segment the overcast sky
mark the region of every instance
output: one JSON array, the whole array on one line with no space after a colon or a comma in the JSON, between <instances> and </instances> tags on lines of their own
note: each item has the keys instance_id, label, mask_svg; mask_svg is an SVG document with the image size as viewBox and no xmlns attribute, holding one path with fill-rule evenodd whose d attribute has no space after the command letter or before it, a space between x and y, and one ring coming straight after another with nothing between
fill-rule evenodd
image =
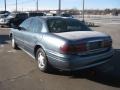
<instances>
[{"instance_id":1,"label":"overcast sky","mask_svg":"<svg viewBox=\"0 0 120 90\"><path fill-rule=\"evenodd\" d=\"M120 0L85 0L85 9L98 9L113 8L120 8ZM35 10L36 8L36 0L18 0L18 9L20 10L24 9L22 10ZM82 1L84 0L61 0L62 2L62 9L69 9L73 8L82 9ZM57 9L58 7L58 0L39 0L39 9ZM6 0L7 2L7 10L11 11L15 10L15 1L17 0ZM4 10L4 0L0 0L0 10Z\"/></svg>"}]
</instances>

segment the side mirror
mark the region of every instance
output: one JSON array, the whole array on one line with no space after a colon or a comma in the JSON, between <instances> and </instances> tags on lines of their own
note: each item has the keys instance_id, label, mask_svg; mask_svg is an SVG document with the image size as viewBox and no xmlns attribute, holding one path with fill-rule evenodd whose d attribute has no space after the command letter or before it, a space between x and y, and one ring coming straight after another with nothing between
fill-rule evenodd
<instances>
[{"instance_id":1,"label":"side mirror","mask_svg":"<svg viewBox=\"0 0 120 90\"><path fill-rule=\"evenodd\" d=\"M23 27L18 26L17 28L19 31L23 30L21 31L25 31L27 30Z\"/></svg>"},{"instance_id":2,"label":"side mirror","mask_svg":"<svg viewBox=\"0 0 120 90\"><path fill-rule=\"evenodd\" d=\"M23 29L22 28L18 26L19 27L14 27L14 29L18 29L19 31Z\"/></svg>"},{"instance_id":3,"label":"side mirror","mask_svg":"<svg viewBox=\"0 0 120 90\"><path fill-rule=\"evenodd\" d=\"M22 29L18 26L19 27L14 27L12 28L20 30Z\"/></svg>"},{"instance_id":4,"label":"side mirror","mask_svg":"<svg viewBox=\"0 0 120 90\"><path fill-rule=\"evenodd\" d=\"M19 31L23 29L22 28L18 26L17 28Z\"/></svg>"}]
</instances>

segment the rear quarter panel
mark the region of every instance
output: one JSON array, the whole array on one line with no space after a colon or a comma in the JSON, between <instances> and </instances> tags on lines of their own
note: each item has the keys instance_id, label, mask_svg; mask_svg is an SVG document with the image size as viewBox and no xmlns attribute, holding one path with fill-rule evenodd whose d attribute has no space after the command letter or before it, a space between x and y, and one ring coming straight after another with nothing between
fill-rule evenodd
<instances>
[{"instance_id":1,"label":"rear quarter panel","mask_svg":"<svg viewBox=\"0 0 120 90\"><path fill-rule=\"evenodd\" d=\"M51 33L47 33L43 35L44 46L47 52L51 52L56 53L54 52L59 53L60 51L60 46L64 45L67 41L64 39Z\"/></svg>"}]
</instances>

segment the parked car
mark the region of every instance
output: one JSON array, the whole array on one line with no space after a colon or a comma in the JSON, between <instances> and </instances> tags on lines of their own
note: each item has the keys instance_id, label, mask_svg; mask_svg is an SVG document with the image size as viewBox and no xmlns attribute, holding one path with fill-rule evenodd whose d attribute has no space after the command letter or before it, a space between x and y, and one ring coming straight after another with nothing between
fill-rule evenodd
<instances>
[{"instance_id":1,"label":"parked car","mask_svg":"<svg viewBox=\"0 0 120 90\"><path fill-rule=\"evenodd\" d=\"M46 16L46 14L41 12L26 12L28 15L28 17L32 17L39 16Z\"/></svg>"},{"instance_id":2,"label":"parked car","mask_svg":"<svg viewBox=\"0 0 120 90\"><path fill-rule=\"evenodd\" d=\"M61 14L62 17L66 17L73 18L73 16L69 14L65 13Z\"/></svg>"},{"instance_id":3,"label":"parked car","mask_svg":"<svg viewBox=\"0 0 120 90\"><path fill-rule=\"evenodd\" d=\"M9 14L10 16L10 12L6 11L0 11L0 25L2 26L4 24L4 20Z\"/></svg>"},{"instance_id":4,"label":"parked car","mask_svg":"<svg viewBox=\"0 0 120 90\"><path fill-rule=\"evenodd\" d=\"M45 72L50 70L51 66L52 67L63 70L68 71L74 70L78 70L92 67L105 63L108 61L109 61L113 54L112 45L112 40L110 36L100 32L94 31L93 31L81 22L78 20L72 18L54 17L31 17L24 21L19 27L15 29L11 29L10 34L11 39L12 43L12 47L15 49L19 47L20 48L26 52L31 56L38 61L38 66L40 70Z\"/></svg>"},{"instance_id":5,"label":"parked car","mask_svg":"<svg viewBox=\"0 0 120 90\"><path fill-rule=\"evenodd\" d=\"M24 20L28 18L28 15L25 13L14 13L10 14L10 15L6 17L1 19L0 21L0 25L4 26L15 27L20 26L18 25L24 21Z\"/></svg>"},{"instance_id":6,"label":"parked car","mask_svg":"<svg viewBox=\"0 0 120 90\"><path fill-rule=\"evenodd\" d=\"M6 17L11 13L9 11L0 11L0 18Z\"/></svg>"}]
</instances>

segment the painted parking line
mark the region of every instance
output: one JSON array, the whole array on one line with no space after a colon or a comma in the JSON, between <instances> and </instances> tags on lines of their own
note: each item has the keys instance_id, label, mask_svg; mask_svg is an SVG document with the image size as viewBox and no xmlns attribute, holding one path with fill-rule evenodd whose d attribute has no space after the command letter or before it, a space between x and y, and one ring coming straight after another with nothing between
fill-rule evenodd
<instances>
[{"instance_id":1,"label":"painted parking line","mask_svg":"<svg viewBox=\"0 0 120 90\"><path fill-rule=\"evenodd\" d=\"M15 50L10 50L6 52L10 53L15 53L17 51Z\"/></svg>"},{"instance_id":2,"label":"painted parking line","mask_svg":"<svg viewBox=\"0 0 120 90\"><path fill-rule=\"evenodd\" d=\"M106 22L98 21L86 20L86 22L92 22L98 24L106 24L110 25L111 24L115 25L120 24L120 22Z\"/></svg>"},{"instance_id":3,"label":"painted parking line","mask_svg":"<svg viewBox=\"0 0 120 90\"><path fill-rule=\"evenodd\" d=\"M120 24L120 23L109 23L99 22L95 22L93 23L105 24L112 24L117 25L115 24Z\"/></svg>"}]
</instances>

